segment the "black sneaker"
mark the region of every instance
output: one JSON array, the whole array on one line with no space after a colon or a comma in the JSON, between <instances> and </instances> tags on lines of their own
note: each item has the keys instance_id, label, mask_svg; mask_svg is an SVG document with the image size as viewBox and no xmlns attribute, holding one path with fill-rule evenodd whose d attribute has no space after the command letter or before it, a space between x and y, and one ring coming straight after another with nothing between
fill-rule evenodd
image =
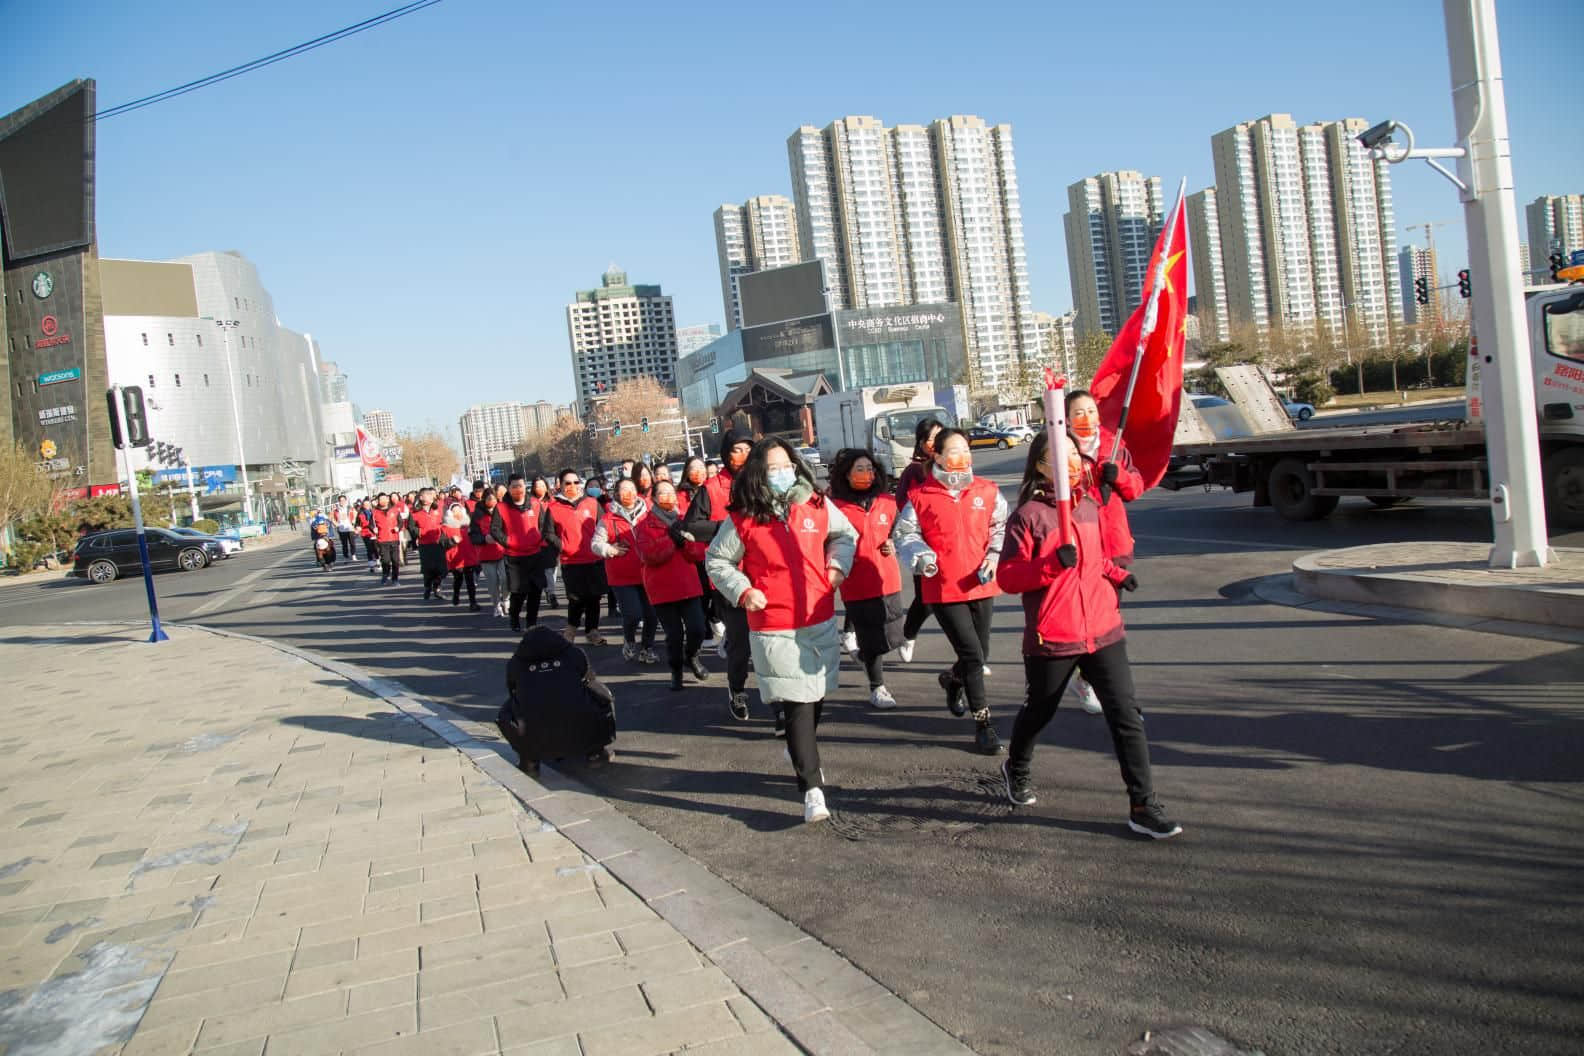
<instances>
[{"instance_id":1,"label":"black sneaker","mask_svg":"<svg viewBox=\"0 0 1584 1056\"><path fill-rule=\"evenodd\" d=\"M982 754L991 755L1002 754L1005 750L993 726L989 723L979 724L976 730L975 741L976 750Z\"/></svg>"},{"instance_id":2,"label":"black sneaker","mask_svg":"<svg viewBox=\"0 0 1584 1056\"><path fill-rule=\"evenodd\" d=\"M682 669L674 669L671 671L670 692L679 692L684 689Z\"/></svg>"},{"instance_id":3,"label":"black sneaker","mask_svg":"<svg viewBox=\"0 0 1584 1056\"><path fill-rule=\"evenodd\" d=\"M1182 832L1181 826L1169 820L1161 806L1155 803L1135 805L1131 808L1128 825L1133 832L1156 839L1170 838Z\"/></svg>"},{"instance_id":4,"label":"black sneaker","mask_svg":"<svg viewBox=\"0 0 1584 1056\"><path fill-rule=\"evenodd\" d=\"M703 682L708 681L710 676L710 672L703 662L698 656L694 656L688 663L688 667L691 672L698 681Z\"/></svg>"},{"instance_id":5,"label":"black sneaker","mask_svg":"<svg viewBox=\"0 0 1584 1056\"><path fill-rule=\"evenodd\" d=\"M778 708L775 712L774 717L774 736L780 738L786 737L786 730L785 715L783 711Z\"/></svg>"},{"instance_id":6,"label":"black sneaker","mask_svg":"<svg viewBox=\"0 0 1584 1056\"><path fill-rule=\"evenodd\" d=\"M1029 774L1012 770L1009 760L1003 760L1001 768L1007 798L1015 805L1029 806L1037 802L1030 783Z\"/></svg>"},{"instance_id":7,"label":"black sneaker","mask_svg":"<svg viewBox=\"0 0 1584 1056\"><path fill-rule=\"evenodd\" d=\"M938 677L938 683L946 694L946 704L949 710L954 716L961 717L967 714L967 706L964 699L963 684L952 677L951 672L941 672Z\"/></svg>"},{"instance_id":8,"label":"black sneaker","mask_svg":"<svg viewBox=\"0 0 1584 1056\"><path fill-rule=\"evenodd\" d=\"M743 691L729 693L729 709L733 718L739 721L746 721L749 717L749 698L747 692Z\"/></svg>"},{"instance_id":9,"label":"black sneaker","mask_svg":"<svg viewBox=\"0 0 1584 1056\"><path fill-rule=\"evenodd\" d=\"M514 618L511 622L511 631L514 633L521 633L522 629L520 621Z\"/></svg>"}]
</instances>

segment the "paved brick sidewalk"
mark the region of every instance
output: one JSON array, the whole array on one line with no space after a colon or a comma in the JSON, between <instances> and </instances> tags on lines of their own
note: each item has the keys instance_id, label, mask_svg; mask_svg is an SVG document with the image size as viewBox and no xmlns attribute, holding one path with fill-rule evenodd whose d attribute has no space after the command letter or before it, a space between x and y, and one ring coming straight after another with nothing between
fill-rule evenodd
<instances>
[{"instance_id":1,"label":"paved brick sidewalk","mask_svg":"<svg viewBox=\"0 0 1584 1056\"><path fill-rule=\"evenodd\" d=\"M0 734L0 1047L5 1056L88 1053L357 1054L545 1054L776 1053L797 1051L757 1006L670 924L440 737L372 695L300 659L256 643L185 629L157 648L142 642L147 630L76 628L0 631L0 668L8 673L7 722Z\"/></svg>"}]
</instances>

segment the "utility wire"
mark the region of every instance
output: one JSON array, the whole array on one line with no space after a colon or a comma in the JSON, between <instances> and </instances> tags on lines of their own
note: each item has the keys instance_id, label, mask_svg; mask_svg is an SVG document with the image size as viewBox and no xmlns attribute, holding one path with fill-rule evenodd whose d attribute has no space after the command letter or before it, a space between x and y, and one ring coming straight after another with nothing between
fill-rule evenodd
<instances>
[{"instance_id":1,"label":"utility wire","mask_svg":"<svg viewBox=\"0 0 1584 1056\"><path fill-rule=\"evenodd\" d=\"M118 116L199 90L308 52L357 34L439 3L442 0L416 0L395 9L272 54L161 92L103 110L94 115L96 121Z\"/></svg>"}]
</instances>

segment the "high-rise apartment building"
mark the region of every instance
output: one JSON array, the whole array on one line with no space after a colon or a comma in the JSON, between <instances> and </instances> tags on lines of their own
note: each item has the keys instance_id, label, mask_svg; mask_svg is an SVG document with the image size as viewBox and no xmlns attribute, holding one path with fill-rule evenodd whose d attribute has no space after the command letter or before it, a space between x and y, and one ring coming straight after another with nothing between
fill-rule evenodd
<instances>
[{"instance_id":1,"label":"high-rise apartment building","mask_svg":"<svg viewBox=\"0 0 1584 1056\"><path fill-rule=\"evenodd\" d=\"M1057 316L1042 312L1035 312L1034 317L1039 361L1037 366L1053 368L1070 379L1076 373L1076 349L1077 345L1076 324L1076 311L1071 311L1063 315ZM1077 378L1071 384L1082 384Z\"/></svg>"},{"instance_id":2,"label":"high-rise apartment building","mask_svg":"<svg viewBox=\"0 0 1584 1056\"><path fill-rule=\"evenodd\" d=\"M955 116L924 125L902 125L888 129L875 117L848 116L820 129L805 125L789 137L788 148L802 260L823 260L828 302L832 309L869 308L956 301L961 307L970 369L979 388L997 388L1017 383L1025 355L1034 355L1036 343L1011 130L1009 125L990 126L977 117Z\"/></svg>"},{"instance_id":3,"label":"high-rise apartment building","mask_svg":"<svg viewBox=\"0 0 1584 1056\"><path fill-rule=\"evenodd\" d=\"M1193 270L1196 299L1196 315L1201 334L1218 343L1231 341L1231 326L1215 188L1211 187L1188 196L1185 203L1188 243Z\"/></svg>"},{"instance_id":4,"label":"high-rise apartment building","mask_svg":"<svg viewBox=\"0 0 1584 1056\"><path fill-rule=\"evenodd\" d=\"M1149 279L1147 272L1152 249L1163 225L1164 210L1160 179L1129 170L1102 173L1076 182L1068 187L1069 211L1064 217L1071 283L1080 337L1097 332L1115 335L1135 308L1143 301Z\"/></svg>"},{"instance_id":5,"label":"high-rise apartment building","mask_svg":"<svg viewBox=\"0 0 1584 1056\"><path fill-rule=\"evenodd\" d=\"M625 272L613 267L603 275L601 288L577 292L575 301L566 306L572 364L577 391L577 410L582 417L590 414L594 399L614 392L622 381L649 376L674 391L677 354L677 339L672 300L658 285L630 285Z\"/></svg>"},{"instance_id":6,"label":"high-rise apartment building","mask_svg":"<svg viewBox=\"0 0 1584 1056\"><path fill-rule=\"evenodd\" d=\"M1412 246L1405 246L1398 255L1399 280L1402 291L1404 320L1410 324L1438 321L1442 316L1441 296L1435 250L1431 249L1422 249ZM1427 305L1418 305L1415 282L1420 279L1425 280L1428 300Z\"/></svg>"},{"instance_id":7,"label":"high-rise apartment building","mask_svg":"<svg viewBox=\"0 0 1584 1056\"><path fill-rule=\"evenodd\" d=\"M711 323L677 328L678 358L686 356L724 335L721 325Z\"/></svg>"},{"instance_id":8,"label":"high-rise apartment building","mask_svg":"<svg viewBox=\"0 0 1584 1056\"><path fill-rule=\"evenodd\" d=\"M1520 272L1525 283L1534 283L1542 280L1532 271L1529 247L1529 242L1520 242L1518 249Z\"/></svg>"},{"instance_id":9,"label":"high-rise apartment building","mask_svg":"<svg viewBox=\"0 0 1584 1056\"><path fill-rule=\"evenodd\" d=\"M1355 118L1300 126L1287 114L1275 114L1237 125L1211 137L1216 179L1214 194L1229 322L1249 322L1261 330L1277 327L1311 333L1323 328L1333 333L1352 332L1381 346L1402 321L1401 289L1396 262L1395 224L1387 162L1372 160L1355 138L1367 123Z\"/></svg>"},{"instance_id":10,"label":"high-rise apartment building","mask_svg":"<svg viewBox=\"0 0 1584 1056\"><path fill-rule=\"evenodd\" d=\"M1538 281L1549 282L1549 256L1559 252L1566 256L1576 250L1584 249L1584 194L1571 194L1556 196L1540 196L1525 207L1528 232L1528 241L1535 268L1541 271Z\"/></svg>"},{"instance_id":11,"label":"high-rise apartment building","mask_svg":"<svg viewBox=\"0 0 1584 1056\"><path fill-rule=\"evenodd\" d=\"M783 267L801 261L796 214L793 203L780 194L754 197L741 205L724 204L715 211L714 218L723 301L729 329L742 327L742 315L737 280L740 275Z\"/></svg>"},{"instance_id":12,"label":"high-rise apartment building","mask_svg":"<svg viewBox=\"0 0 1584 1056\"><path fill-rule=\"evenodd\" d=\"M529 419L528 409L520 402L511 401L471 406L461 417L459 423L463 449L463 472L469 479L487 479L492 462L510 460L516 446L531 438L527 427Z\"/></svg>"},{"instance_id":13,"label":"high-rise apartment building","mask_svg":"<svg viewBox=\"0 0 1584 1056\"><path fill-rule=\"evenodd\" d=\"M338 403L349 402L349 383L348 378L333 361L320 361L318 366L322 403Z\"/></svg>"},{"instance_id":14,"label":"high-rise apartment building","mask_svg":"<svg viewBox=\"0 0 1584 1056\"><path fill-rule=\"evenodd\" d=\"M384 410L370 410L362 415L362 425L365 431L370 436L381 441L394 440L396 433L392 412Z\"/></svg>"}]
</instances>

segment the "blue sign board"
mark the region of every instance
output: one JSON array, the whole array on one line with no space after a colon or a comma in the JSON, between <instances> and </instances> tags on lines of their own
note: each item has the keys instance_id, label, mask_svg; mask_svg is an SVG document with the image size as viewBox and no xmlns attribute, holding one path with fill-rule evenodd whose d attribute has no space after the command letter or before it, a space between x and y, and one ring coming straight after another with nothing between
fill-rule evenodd
<instances>
[{"instance_id":1,"label":"blue sign board","mask_svg":"<svg viewBox=\"0 0 1584 1056\"><path fill-rule=\"evenodd\" d=\"M81 379L81 369L73 367L61 370L48 372L38 375L37 384L41 386Z\"/></svg>"},{"instance_id":2,"label":"blue sign board","mask_svg":"<svg viewBox=\"0 0 1584 1056\"><path fill-rule=\"evenodd\" d=\"M210 492L222 490L226 484L235 482L237 478L237 467L230 465L216 466L193 467L192 472L195 485L200 485ZM187 470L182 468L156 470L153 477L155 484L170 484L185 485L187 478Z\"/></svg>"}]
</instances>

